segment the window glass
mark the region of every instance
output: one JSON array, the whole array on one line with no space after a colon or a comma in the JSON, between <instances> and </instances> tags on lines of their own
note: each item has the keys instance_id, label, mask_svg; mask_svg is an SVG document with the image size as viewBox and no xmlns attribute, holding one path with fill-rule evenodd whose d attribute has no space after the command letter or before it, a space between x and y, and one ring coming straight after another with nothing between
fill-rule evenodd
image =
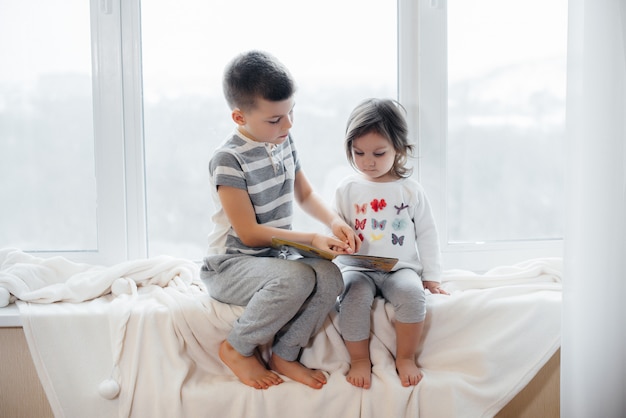
<instances>
[{"instance_id":1,"label":"window glass","mask_svg":"<svg viewBox=\"0 0 626 418\"><path fill-rule=\"evenodd\" d=\"M238 53L252 49L261 49L272 53L289 68L297 82L295 121L292 131L305 172L317 191L330 202L336 184L343 175L353 172L346 161L343 145L343 134L349 113L357 103L370 96L397 98L397 50L396 3L372 0L317 1L313 7L295 7L293 2L285 0L262 1L242 0L237 2L188 0L177 2L175 8L170 1L153 0L142 3L142 39L148 240L149 255L167 254L197 259L205 254L208 234L212 228L210 217L212 211L208 181L208 161L213 151L235 128L220 88L224 65ZM319 224L298 212L295 223L299 229L319 228Z\"/></svg>"},{"instance_id":2,"label":"window glass","mask_svg":"<svg viewBox=\"0 0 626 418\"><path fill-rule=\"evenodd\" d=\"M15 247L24 250L63 251L70 250L91 250L97 247L96 208L96 193L93 130L89 2L74 0L55 2L40 0L0 1L0 125L0 193L2 200L0 211L0 247Z\"/></svg>"},{"instance_id":3,"label":"window glass","mask_svg":"<svg viewBox=\"0 0 626 418\"><path fill-rule=\"evenodd\" d=\"M476 2L449 0L447 4L448 52L448 107L446 180L447 239L449 243L560 239L563 235L564 172L567 6L566 0L516 2L495 0Z\"/></svg>"}]
</instances>

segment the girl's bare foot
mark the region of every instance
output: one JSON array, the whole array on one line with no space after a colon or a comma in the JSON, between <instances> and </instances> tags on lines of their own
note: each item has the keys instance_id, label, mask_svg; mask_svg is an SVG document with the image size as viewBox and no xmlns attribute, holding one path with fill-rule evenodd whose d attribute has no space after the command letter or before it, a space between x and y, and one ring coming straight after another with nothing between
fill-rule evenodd
<instances>
[{"instance_id":1,"label":"girl's bare foot","mask_svg":"<svg viewBox=\"0 0 626 418\"><path fill-rule=\"evenodd\" d=\"M266 389L271 386L280 384L284 381L275 373L267 369L255 355L247 357L242 355L233 348L228 341L224 340L221 344L219 350L219 355L222 360L244 384L259 389Z\"/></svg>"},{"instance_id":2,"label":"girl's bare foot","mask_svg":"<svg viewBox=\"0 0 626 418\"><path fill-rule=\"evenodd\" d=\"M371 363L369 359L363 359L359 360L353 360L350 366L350 370L346 376L346 380L353 385L365 389L369 389L371 385Z\"/></svg>"},{"instance_id":3,"label":"girl's bare foot","mask_svg":"<svg viewBox=\"0 0 626 418\"><path fill-rule=\"evenodd\" d=\"M288 361L275 354L272 354L269 363L270 368L275 371L294 380L309 386L315 389L319 389L323 387L323 385L327 383L326 377L322 371L307 368L298 361Z\"/></svg>"},{"instance_id":4,"label":"girl's bare foot","mask_svg":"<svg viewBox=\"0 0 626 418\"><path fill-rule=\"evenodd\" d=\"M416 364L414 358L396 358L396 368L402 384L404 387L413 386L417 385L423 377L422 372Z\"/></svg>"}]
</instances>

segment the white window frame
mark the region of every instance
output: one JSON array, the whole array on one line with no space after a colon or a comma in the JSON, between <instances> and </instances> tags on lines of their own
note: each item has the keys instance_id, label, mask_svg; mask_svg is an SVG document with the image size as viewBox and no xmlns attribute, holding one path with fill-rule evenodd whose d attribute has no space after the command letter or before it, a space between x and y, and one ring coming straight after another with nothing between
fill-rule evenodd
<instances>
[{"instance_id":1,"label":"white window frame","mask_svg":"<svg viewBox=\"0 0 626 418\"><path fill-rule=\"evenodd\" d=\"M483 271L501 265L509 265L529 259L548 257L563 257L563 240L537 240L489 242L457 243L450 242L447 235L448 221L446 195L447 181L446 177L447 113L447 24L446 11L447 1L443 0L399 0L400 31L400 102L408 104L411 115L411 129L418 129L418 177L428 194L439 229L444 264L444 268L460 268L475 271Z\"/></svg>"},{"instance_id":2,"label":"white window frame","mask_svg":"<svg viewBox=\"0 0 626 418\"><path fill-rule=\"evenodd\" d=\"M93 250L54 253L79 262L111 264L134 258L141 258L147 255L144 158L143 141L140 24L140 5L138 0L127 1L117 0L90 0L93 85L94 149L97 196L97 248Z\"/></svg>"}]
</instances>

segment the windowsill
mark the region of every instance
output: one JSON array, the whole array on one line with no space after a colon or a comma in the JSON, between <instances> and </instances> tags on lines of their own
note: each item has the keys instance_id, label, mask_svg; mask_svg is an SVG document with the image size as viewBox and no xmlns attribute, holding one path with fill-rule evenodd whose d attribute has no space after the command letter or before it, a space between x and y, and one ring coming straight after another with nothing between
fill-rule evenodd
<instances>
[{"instance_id":1,"label":"windowsill","mask_svg":"<svg viewBox=\"0 0 626 418\"><path fill-rule=\"evenodd\" d=\"M22 327L22 324L18 308L16 304L12 303L7 306L0 309L0 328L11 327Z\"/></svg>"}]
</instances>

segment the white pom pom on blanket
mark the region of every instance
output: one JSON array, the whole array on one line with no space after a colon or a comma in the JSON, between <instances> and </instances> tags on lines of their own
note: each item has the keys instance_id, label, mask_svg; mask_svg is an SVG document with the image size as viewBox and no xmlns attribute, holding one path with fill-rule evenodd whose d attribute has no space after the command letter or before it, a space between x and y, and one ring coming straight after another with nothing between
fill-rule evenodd
<instances>
[{"instance_id":1,"label":"white pom pom on blanket","mask_svg":"<svg viewBox=\"0 0 626 418\"><path fill-rule=\"evenodd\" d=\"M101 382L98 389L101 396L106 399L111 400L115 399L119 395L120 389L120 385L112 377Z\"/></svg>"}]
</instances>

